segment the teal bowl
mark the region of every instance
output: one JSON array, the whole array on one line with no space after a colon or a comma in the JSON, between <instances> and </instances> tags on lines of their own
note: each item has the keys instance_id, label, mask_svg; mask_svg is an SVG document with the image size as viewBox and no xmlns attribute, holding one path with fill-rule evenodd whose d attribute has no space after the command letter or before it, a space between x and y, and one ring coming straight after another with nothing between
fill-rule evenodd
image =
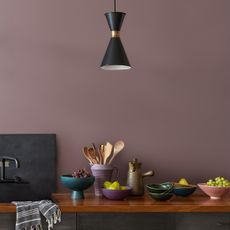
<instances>
[{"instance_id":1,"label":"teal bowl","mask_svg":"<svg viewBox=\"0 0 230 230\"><path fill-rule=\"evenodd\" d=\"M83 191L87 189L92 185L93 185L94 181L95 181L95 177L93 176L85 178L76 178L71 176L73 175L62 175L60 179L61 179L61 184L62 182L63 186L69 189L73 190L72 193L72 199L76 200L79 199L84 199L84 193Z\"/></svg>"},{"instance_id":2,"label":"teal bowl","mask_svg":"<svg viewBox=\"0 0 230 230\"><path fill-rule=\"evenodd\" d=\"M146 185L146 188L148 192L153 193L161 193L173 191L174 185L173 183L169 182L164 182L166 183L156 184L150 184Z\"/></svg>"},{"instance_id":3,"label":"teal bowl","mask_svg":"<svg viewBox=\"0 0 230 230\"><path fill-rule=\"evenodd\" d=\"M153 193L149 192L149 196L155 200L160 201L165 201L170 199L173 195L173 194L172 192L164 193Z\"/></svg>"},{"instance_id":4,"label":"teal bowl","mask_svg":"<svg viewBox=\"0 0 230 230\"><path fill-rule=\"evenodd\" d=\"M190 195L193 194L197 187L195 186L180 187L176 186L175 188L174 186L173 193L177 196L183 196L185 197Z\"/></svg>"}]
</instances>

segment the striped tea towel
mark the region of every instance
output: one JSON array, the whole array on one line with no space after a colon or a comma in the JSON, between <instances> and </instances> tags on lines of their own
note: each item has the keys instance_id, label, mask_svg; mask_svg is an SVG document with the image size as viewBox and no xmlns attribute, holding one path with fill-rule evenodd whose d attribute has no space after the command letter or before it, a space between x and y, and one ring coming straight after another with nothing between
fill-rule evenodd
<instances>
[{"instance_id":1,"label":"striped tea towel","mask_svg":"<svg viewBox=\"0 0 230 230\"><path fill-rule=\"evenodd\" d=\"M57 205L52 202L48 200L41 200L43 201L39 201L31 202L33 201L19 202L11 202L16 205L16 230L42 230L42 226L41 222L40 211L48 223L48 230L52 229L54 224L61 221L61 212Z\"/></svg>"}]
</instances>

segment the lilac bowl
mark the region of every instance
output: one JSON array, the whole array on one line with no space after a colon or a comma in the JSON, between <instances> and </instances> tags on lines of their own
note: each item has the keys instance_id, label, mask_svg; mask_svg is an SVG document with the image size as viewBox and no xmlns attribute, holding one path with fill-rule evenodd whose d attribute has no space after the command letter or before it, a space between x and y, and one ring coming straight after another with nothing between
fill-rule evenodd
<instances>
[{"instance_id":1,"label":"lilac bowl","mask_svg":"<svg viewBox=\"0 0 230 230\"><path fill-rule=\"evenodd\" d=\"M102 188L102 192L104 196L108 199L113 200L122 200L126 198L126 197L130 195L132 189L130 187L126 186L128 188L125 190L113 190Z\"/></svg>"}]
</instances>

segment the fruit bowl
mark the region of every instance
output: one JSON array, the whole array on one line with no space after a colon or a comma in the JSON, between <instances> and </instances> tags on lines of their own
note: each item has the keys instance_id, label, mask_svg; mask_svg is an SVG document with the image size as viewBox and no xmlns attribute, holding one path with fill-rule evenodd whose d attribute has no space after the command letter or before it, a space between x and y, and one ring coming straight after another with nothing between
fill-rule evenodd
<instances>
[{"instance_id":1,"label":"fruit bowl","mask_svg":"<svg viewBox=\"0 0 230 230\"><path fill-rule=\"evenodd\" d=\"M122 200L124 199L131 194L131 190L133 190L129 187L127 185L125 190L114 190L103 188L102 189L102 193L107 199L114 200Z\"/></svg>"},{"instance_id":2,"label":"fruit bowl","mask_svg":"<svg viewBox=\"0 0 230 230\"><path fill-rule=\"evenodd\" d=\"M185 197L190 195L196 190L197 186L195 185L181 185L177 183L175 183L174 186L173 193L177 196L183 196Z\"/></svg>"},{"instance_id":3,"label":"fruit bowl","mask_svg":"<svg viewBox=\"0 0 230 230\"><path fill-rule=\"evenodd\" d=\"M72 199L76 200L79 199L84 199L84 193L83 191L90 187L94 183L95 179L95 177L94 176L90 176L85 178L78 178L74 177L71 175L62 175L61 178L61 183L67 188L73 190L72 193Z\"/></svg>"},{"instance_id":4,"label":"fruit bowl","mask_svg":"<svg viewBox=\"0 0 230 230\"><path fill-rule=\"evenodd\" d=\"M230 191L230 187L224 187L212 186L208 185L205 183L201 183L197 185L199 186L199 188L207 195L212 199L220 199L224 196Z\"/></svg>"}]
</instances>

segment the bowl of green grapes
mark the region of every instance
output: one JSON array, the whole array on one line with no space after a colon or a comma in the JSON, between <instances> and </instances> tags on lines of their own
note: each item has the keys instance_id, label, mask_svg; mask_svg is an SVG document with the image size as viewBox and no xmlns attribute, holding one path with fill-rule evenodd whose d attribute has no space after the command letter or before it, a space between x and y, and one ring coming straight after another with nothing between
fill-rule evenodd
<instances>
[{"instance_id":1,"label":"bowl of green grapes","mask_svg":"<svg viewBox=\"0 0 230 230\"><path fill-rule=\"evenodd\" d=\"M210 197L210 198L215 200L220 199L228 194L230 190L230 182L229 180L224 178L224 177L219 176L214 179L209 179L206 183L202 183L198 184L198 186L204 193Z\"/></svg>"}]
</instances>

